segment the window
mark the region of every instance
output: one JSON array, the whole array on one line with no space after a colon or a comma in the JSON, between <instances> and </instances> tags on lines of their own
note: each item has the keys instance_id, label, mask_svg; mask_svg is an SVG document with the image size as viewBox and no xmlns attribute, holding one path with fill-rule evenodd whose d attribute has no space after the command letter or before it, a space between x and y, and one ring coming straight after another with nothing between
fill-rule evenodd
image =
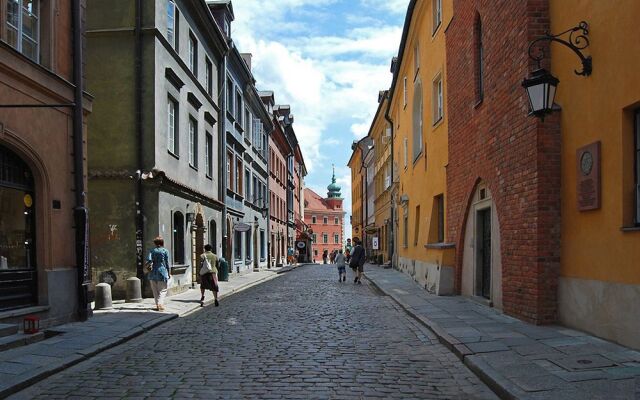
<instances>
[{"instance_id":1,"label":"window","mask_svg":"<svg viewBox=\"0 0 640 400\"><path fill-rule=\"evenodd\" d=\"M475 29L476 55L476 96L478 101L481 101L483 99L484 91L484 67L483 63L484 53L483 44L482 29L482 25L481 20L479 14L476 17Z\"/></svg>"},{"instance_id":2,"label":"window","mask_svg":"<svg viewBox=\"0 0 640 400\"><path fill-rule=\"evenodd\" d=\"M233 102L234 98L233 95L234 91L233 87L233 83L230 77L227 77L226 89L227 99L226 98L228 107L227 111L230 115L234 115L234 106Z\"/></svg>"},{"instance_id":3,"label":"window","mask_svg":"<svg viewBox=\"0 0 640 400\"><path fill-rule=\"evenodd\" d=\"M413 150L412 155L414 161L421 155L423 148L423 110L422 89L421 84L419 81L415 86L414 94L412 118L413 123L412 148Z\"/></svg>"},{"instance_id":4,"label":"window","mask_svg":"<svg viewBox=\"0 0 640 400\"><path fill-rule=\"evenodd\" d=\"M323 233L323 243L326 244L328 243L328 235L327 233Z\"/></svg>"},{"instance_id":5,"label":"window","mask_svg":"<svg viewBox=\"0 0 640 400\"><path fill-rule=\"evenodd\" d=\"M339 244L340 242L339 234L334 234L334 242L335 244Z\"/></svg>"},{"instance_id":6,"label":"window","mask_svg":"<svg viewBox=\"0 0 640 400\"><path fill-rule=\"evenodd\" d=\"M436 196L435 200L437 208L437 219L438 223L437 228L437 240L440 244L444 242L444 198L443 194L439 194L441 195Z\"/></svg>"},{"instance_id":7,"label":"window","mask_svg":"<svg viewBox=\"0 0 640 400\"><path fill-rule=\"evenodd\" d=\"M244 113L245 113L244 118L244 135L247 140L251 140L251 116L250 112L248 108L245 108Z\"/></svg>"},{"instance_id":8,"label":"window","mask_svg":"<svg viewBox=\"0 0 640 400\"><path fill-rule=\"evenodd\" d=\"M246 232L245 233L245 238L246 250L245 259L247 260L251 260L253 255L253 249L251 243L253 242L251 241L252 235L252 230L251 228Z\"/></svg>"},{"instance_id":9,"label":"window","mask_svg":"<svg viewBox=\"0 0 640 400\"><path fill-rule=\"evenodd\" d=\"M215 220L211 220L209 224L209 243L213 248L213 253L217 255L217 229L216 222Z\"/></svg>"},{"instance_id":10,"label":"window","mask_svg":"<svg viewBox=\"0 0 640 400\"><path fill-rule=\"evenodd\" d=\"M185 262L185 243L184 232L185 224L184 217L182 213L176 210L173 215L173 263L179 265L183 265Z\"/></svg>"},{"instance_id":11,"label":"window","mask_svg":"<svg viewBox=\"0 0 640 400\"><path fill-rule=\"evenodd\" d=\"M234 180L233 170L232 166L234 162L233 156L233 152L227 151L226 163L227 175L227 188L231 190L233 190L233 186Z\"/></svg>"},{"instance_id":12,"label":"window","mask_svg":"<svg viewBox=\"0 0 640 400\"><path fill-rule=\"evenodd\" d=\"M261 261L265 260L266 258L266 247L265 236L265 232L264 230L260 230L260 257Z\"/></svg>"},{"instance_id":13,"label":"window","mask_svg":"<svg viewBox=\"0 0 640 400\"><path fill-rule=\"evenodd\" d=\"M197 77L198 75L197 67L198 57L197 53L198 49L198 44L197 40L192 32L190 32L189 39L189 51L188 56L189 64L189 68L193 74Z\"/></svg>"},{"instance_id":14,"label":"window","mask_svg":"<svg viewBox=\"0 0 640 400\"><path fill-rule=\"evenodd\" d=\"M442 22L442 0L433 0L432 4L433 8L433 32L435 35L435 33L439 27Z\"/></svg>"},{"instance_id":15,"label":"window","mask_svg":"<svg viewBox=\"0 0 640 400\"><path fill-rule=\"evenodd\" d=\"M318 249L314 250L314 256L318 256L318 250L316 250Z\"/></svg>"},{"instance_id":16,"label":"window","mask_svg":"<svg viewBox=\"0 0 640 400\"><path fill-rule=\"evenodd\" d=\"M198 164L197 163L198 158L197 155L197 143L198 139L197 130L197 121L193 117L189 117L189 162L192 167L197 168Z\"/></svg>"},{"instance_id":17,"label":"window","mask_svg":"<svg viewBox=\"0 0 640 400\"><path fill-rule=\"evenodd\" d=\"M251 174L250 170L247 168L245 169L244 184L244 197L248 200L250 199L251 189Z\"/></svg>"},{"instance_id":18,"label":"window","mask_svg":"<svg viewBox=\"0 0 640 400\"><path fill-rule=\"evenodd\" d=\"M167 39L170 44L175 48L176 30L176 6L174 0L167 0Z\"/></svg>"},{"instance_id":19,"label":"window","mask_svg":"<svg viewBox=\"0 0 640 400\"><path fill-rule=\"evenodd\" d=\"M257 200L258 199L257 194L259 193L257 193L259 189L258 188L258 181L256 176L254 174L253 179L253 188L252 197L252 201L254 204Z\"/></svg>"},{"instance_id":20,"label":"window","mask_svg":"<svg viewBox=\"0 0 640 400\"><path fill-rule=\"evenodd\" d=\"M32 60L38 63L39 49L39 0L7 0L6 19L6 34L5 39L7 43Z\"/></svg>"},{"instance_id":21,"label":"window","mask_svg":"<svg viewBox=\"0 0 640 400\"><path fill-rule=\"evenodd\" d=\"M211 96L213 96L213 66L211 60L207 57L206 56L205 62L206 68L205 73L206 87L207 93Z\"/></svg>"},{"instance_id":22,"label":"window","mask_svg":"<svg viewBox=\"0 0 640 400\"><path fill-rule=\"evenodd\" d=\"M323 224L326 225L328 224L328 217L324 216L326 217L323 217Z\"/></svg>"},{"instance_id":23,"label":"window","mask_svg":"<svg viewBox=\"0 0 640 400\"><path fill-rule=\"evenodd\" d=\"M433 98L432 103L434 108L433 113L434 124L439 122L443 117L443 87L442 76L438 75L433 83Z\"/></svg>"},{"instance_id":24,"label":"window","mask_svg":"<svg viewBox=\"0 0 640 400\"><path fill-rule=\"evenodd\" d=\"M406 138L404 138L403 143L403 149L404 163L404 167L406 168L408 164L408 139Z\"/></svg>"},{"instance_id":25,"label":"window","mask_svg":"<svg viewBox=\"0 0 640 400\"><path fill-rule=\"evenodd\" d=\"M635 113L635 158L635 222L636 226L640 226L640 108Z\"/></svg>"},{"instance_id":26,"label":"window","mask_svg":"<svg viewBox=\"0 0 640 400\"><path fill-rule=\"evenodd\" d=\"M403 247L407 248L408 246L408 216L405 211L405 214L403 218Z\"/></svg>"},{"instance_id":27,"label":"window","mask_svg":"<svg viewBox=\"0 0 640 400\"><path fill-rule=\"evenodd\" d=\"M167 102L168 106L167 134L167 146L169 151L174 154L178 154L178 122L177 118L178 104L173 98L169 97Z\"/></svg>"},{"instance_id":28,"label":"window","mask_svg":"<svg viewBox=\"0 0 640 400\"><path fill-rule=\"evenodd\" d=\"M236 230L234 234L234 259L237 260L242 260L242 232Z\"/></svg>"},{"instance_id":29,"label":"window","mask_svg":"<svg viewBox=\"0 0 640 400\"><path fill-rule=\"evenodd\" d=\"M242 188L243 170L243 165L242 161L240 157L239 156L236 160L236 168L235 175L236 179L235 186L235 192L241 195L242 195L242 191L243 187Z\"/></svg>"},{"instance_id":30,"label":"window","mask_svg":"<svg viewBox=\"0 0 640 400\"><path fill-rule=\"evenodd\" d=\"M317 222L317 218L316 216L312 216L312 224L316 224Z\"/></svg>"},{"instance_id":31,"label":"window","mask_svg":"<svg viewBox=\"0 0 640 400\"><path fill-rule=\"evenodd\" d=\"M236 105L235 112L236 110L235 117L239 124L242 124L242 109L243 111L242 102L242 98L240 92L236 92Z\"/></svg>"},{"instance_id":32,"label":"window","mask_svg":"<svg viewBox=\"0 0 640 400\"><path fill-rule=\"evenodd\" d=\"M206 134L205 151L205 170L207 177L213 177L213 138L211 134L207 132Z\"/></svg>"},{"instance_id":33,"label":"window","mask_svg":"<svg viewBox=\"0 0 640 400\"><path fill-rule=\"evenodd\" d=\"M403 106L406 107L408 99L407 88L407 78L406 75L403 79Z\"/></svg>"},{"instance_id":34,"label":"window","mask_svg":"<svg viewBox=\"0 0 640 400\"><path fill-rule=\"evenodd\" d=\"M416 206L416 214L414 230L414 246L417 246L419 239L420 218L420 205Z\"/></svg>"}]
</instances>

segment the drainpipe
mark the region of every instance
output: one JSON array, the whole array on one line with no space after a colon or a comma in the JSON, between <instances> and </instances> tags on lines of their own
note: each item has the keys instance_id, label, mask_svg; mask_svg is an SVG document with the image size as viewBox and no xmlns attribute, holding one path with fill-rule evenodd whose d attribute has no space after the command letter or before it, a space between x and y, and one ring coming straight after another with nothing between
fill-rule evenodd
<instances>
[{"instance_id":1,"label":"drainpipe","mask_svg":"<svg viewBox=\"0 0 640 400\"><path fill-rule=\"evenodd\" d=\"M83 68L82 41L81 0L74 0L72 4L73 42L73 78L75 86L74 91L73 124L74 170L75 201L74 216L76 231L76 256L78 291L78 317L80 321L86 321L91 314L88 292L90 281L88 252L88 210L86 204L84 156L83 111Z\"/></svg>"},{"instance_id":2,"label":"drainpipe","mask_svg":"<svg viewBox=\"0 0 640 400\"><path fill-rule=\"evenodd\" d=\"M394 133L394 122L391 118L389 114L391 101L389 92L387 92L387 105L385 113L385 117L386 121L390 124L391 130L391 135L390 139L391 147L391 167L390 165L391 172L390 176L391 182L391 187L393 187L394 177L394 139L393 141ZM394 201L391 193L390 210L390 219L391 223L390 236L390 249L389 253L392 267L395 267L394 263L395 261L395 234L394 205Z\"/></svg>"},{"instance_id":3,"label":"drainpipe","mask_svg":"<svg viewBox=\"0 0 640 400\"><path fill-rule=\"evenodd\" d=\"M228 59L228 55L233 44L229 39L229 47L222 56L222 68L218 68L218 86L220 90L219 100L220 116L218 123L219 143L218 159L219 165L219 181L218 188L220 201L223 205L221 223L222 243L221 256L227 258L226 250L228 246L230 233L227 230L226 180L227 179L226 164L226 125L227 121L226 117L227 103L226 95L227 91L226 81L227 83L226 75ZM232 267L231 260L231 256L227 260L229 267L230 272Z\"/></svg>"},{"instance_id":4,"label":"drainpipe","mask_svg":"<svg viewBox=\"0 0 640 400\"><path fill-rule=\"evenodd\" d=\"M143 154L144 135L143 120L143 98L142 94L143 78L143 59L142 27L143 15L142 0L136 0L135 41L135 90L135 127L137 143L136 162L137 168L141 173L136 175L135 183L136 227L136 276L144 283L143 259L144 227L144 218L143 214L144 206L144 196L142 188Z\"/></svg>"}]
</instances>

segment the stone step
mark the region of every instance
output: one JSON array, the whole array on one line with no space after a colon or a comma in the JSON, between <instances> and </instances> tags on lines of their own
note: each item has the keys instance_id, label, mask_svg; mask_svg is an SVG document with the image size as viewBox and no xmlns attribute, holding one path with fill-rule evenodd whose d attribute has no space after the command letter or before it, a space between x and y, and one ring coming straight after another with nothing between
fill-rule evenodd
<instances>
[{"instance_id":1,"label":"stone step","mask_svg":"<svg viewBox=\"0 0 640 400\"><path fill-rule=\"evenodd\" d=\"M47 336L45 332L42 331L35 334L26 334L18 333L8 336L0 337L0 352L38 342L47 338Z\"/></svg>"},{"instance_id":2,"label":"stone step","mask_svg":"<svg viewBox=\"0 0 640 400\"><path fill-rule=\"evenodd\" d=\"M0 338L7 336L13 335L17 333L20 327L16 324L8 324L0 323Z\"/></svg>"}]
</instances>

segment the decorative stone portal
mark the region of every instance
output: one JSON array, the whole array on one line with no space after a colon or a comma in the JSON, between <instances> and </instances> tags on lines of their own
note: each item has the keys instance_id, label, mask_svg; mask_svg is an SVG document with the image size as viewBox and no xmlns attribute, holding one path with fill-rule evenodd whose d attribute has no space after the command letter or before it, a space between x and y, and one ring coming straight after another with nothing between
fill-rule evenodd
<instances>
[{"instance_id":1,"label":"decorative stone portal","mask_svg":"<svg viewBox=\"0 0 640 400\"><path fill-rule=\"evenodd\" d=\"M478 300L482 303L502 310L502 268L500 248L500 229L496 207L488 187L482 181L477 187L469 210L466 225L463 252L462 283L461 290L462 294Z\"/></svg>"}]
</instances>

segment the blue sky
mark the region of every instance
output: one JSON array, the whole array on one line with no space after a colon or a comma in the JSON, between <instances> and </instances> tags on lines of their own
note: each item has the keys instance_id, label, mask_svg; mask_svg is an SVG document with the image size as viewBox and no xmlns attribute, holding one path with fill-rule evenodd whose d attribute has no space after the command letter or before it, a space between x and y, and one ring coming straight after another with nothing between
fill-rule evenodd
<instances>
[{"instance_id":1,"label":"blue sky","mask_svg":"<svg viewBox=\"0 0 640 400\"><path fill-rule=\"evenodd\" d=\"M276 104L290 104L295 118L294 128L302 148L309 174L305 180L306 186L324 196L331 177L331 165L335 163L338 182L341 186L347 213L346 235L350 236L349 216L351 212L350 172L346 164L351 154L351 143L367 134L377 107L378 90L388 89L391 83L390 60L397 53L408 0L234 0L233 5L236 19L232 24L232 36L240 51L253 54L252 66L259 90L274 90Z\"/></svg>"}]
</instances>

